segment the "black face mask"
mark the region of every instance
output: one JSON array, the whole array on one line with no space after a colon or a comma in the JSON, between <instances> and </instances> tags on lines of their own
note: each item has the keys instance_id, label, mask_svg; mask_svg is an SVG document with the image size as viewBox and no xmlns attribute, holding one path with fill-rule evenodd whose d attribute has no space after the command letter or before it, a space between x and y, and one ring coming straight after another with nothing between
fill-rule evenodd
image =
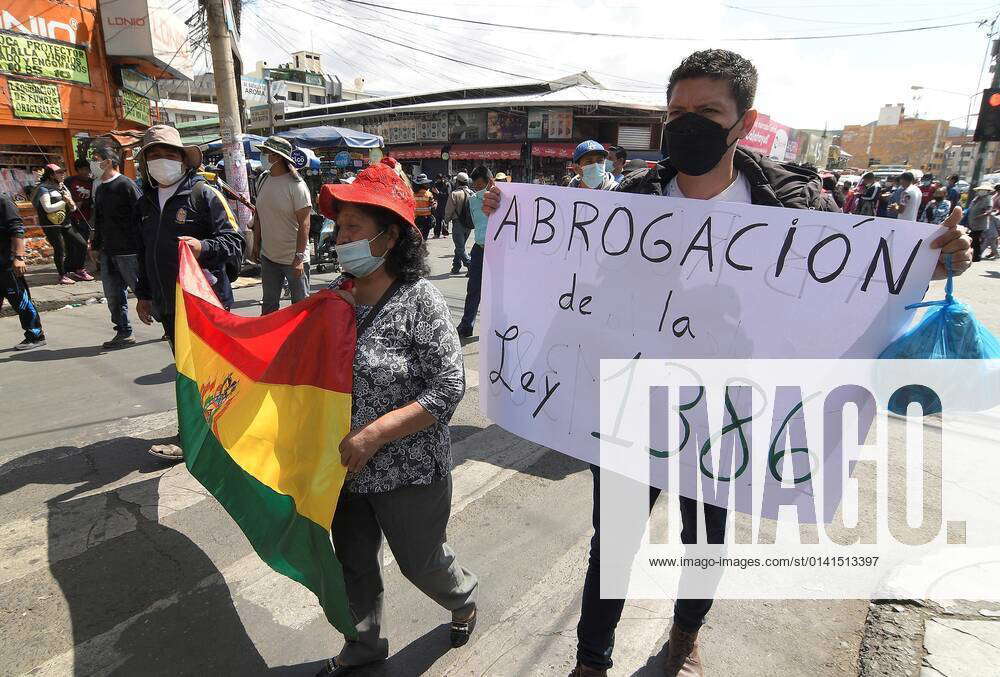
<instances>
[{"instance_id":1,"label":"black face mask","mask_svg":"<svg viewBox=\"0 0 1000 677\"><path fill-rule=\"evenodd\" d=\"M733 143L727 143L728 134L742 121L743 115L729 129L703 116L689 112L679 116L665 125L661 151L679 172L691 176L700 176L709 172L717 165Z\"/></svg>"}]
</instances>

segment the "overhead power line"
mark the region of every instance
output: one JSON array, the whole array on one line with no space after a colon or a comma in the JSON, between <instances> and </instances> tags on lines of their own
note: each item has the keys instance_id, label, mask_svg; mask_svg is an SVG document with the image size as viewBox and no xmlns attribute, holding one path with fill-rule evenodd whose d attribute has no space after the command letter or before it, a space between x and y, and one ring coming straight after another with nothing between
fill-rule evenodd
<instances>
[{"instance_id":1,"label":"overhead power line","mask_svg":"<svg viewBox=\"0 0 1000 677\"><path fill-rule=\"evenodd\" d=\"M290 10L296 11L347 30L361 34L371 39L377 40L418 52L463 65L514 77L541 82L546 82L544 79L482 65L441 54L379 36L357 28L331 20L324 16L310 12L298 7L275 1L274 4Z\"/></svg>"},{"instance_id":2,"label":"overhead power line","mask_svg":"<svg viewBox=\"0 0 1000 677\"><path fill-rule=\"evenodd\" d=\"M383 9L415 15L481 26L553 34L593 37L601 37L692 42L709 42L705 38L611 33L535 27L491 22L453 17L369 2L362 0L341 0L347 3ZM941 29L969 25L982 25L984 21L972 21L904 29L855 33L788 36L756 37L738 38L717 38L712 41L719 42L750 42L814 40L872 36Z\"/></svg>"}]
</instances>

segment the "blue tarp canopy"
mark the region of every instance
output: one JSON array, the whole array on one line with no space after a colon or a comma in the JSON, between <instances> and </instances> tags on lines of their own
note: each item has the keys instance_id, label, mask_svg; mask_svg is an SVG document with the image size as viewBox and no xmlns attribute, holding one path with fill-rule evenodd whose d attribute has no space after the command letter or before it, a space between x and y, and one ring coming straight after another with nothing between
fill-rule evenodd
<instances>
[{"instance_id":1,"label":"blue tarp canopy","mask_svg":"<svg viewBox=\"0 0 1000 677\"><path fill-rule=\"evenodd\" d=\"M304 148L350 148L363 149L380 148L384 146L383 137L349 129L331 126L317 126L290 130L285 132L281 132L277 135L290 140L294 145Z\"/></svg>"}]
</instances>

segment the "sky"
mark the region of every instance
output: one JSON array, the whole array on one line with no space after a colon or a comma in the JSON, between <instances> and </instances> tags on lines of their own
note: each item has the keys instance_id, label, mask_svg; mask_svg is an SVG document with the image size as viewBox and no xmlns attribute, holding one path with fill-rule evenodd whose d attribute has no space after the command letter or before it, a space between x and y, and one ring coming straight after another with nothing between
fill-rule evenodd
<instances>
[{"instance_id":1,"label":"sky","mask_svg":"<svg viewBox=\"0 0 1000 677\"><path fill-rule=\"evenodd\" d=\"M983 69L989 26L970 25L896 34L799 41L737 41L733 38L833 35L906 29L992 19L1000 12L1000 3L981 0L928 1L796 0L540 0L435 1L367 0L375 4L490 23L485 26L424 17L337 0L251 0L244 7L241 51L247 73L259 58L281 64L293 50L310 49L322 54L324 67L350 87L356 78L364 77L366 91L418 93L471 85L494 85L533 79L550 79L585 70L609 88L662 93L671 69L689 52L711 46L735 50L750 59L760 72L756 109L794 128L838 129L847 124L864 124L877 118L881 104L904 103L907 115L948 120L954 127L965 127L970 95L989 85L990 74ZM556 34L495 27L495 23L604 34L597 36Z\"/></svg>"}]
</instances>

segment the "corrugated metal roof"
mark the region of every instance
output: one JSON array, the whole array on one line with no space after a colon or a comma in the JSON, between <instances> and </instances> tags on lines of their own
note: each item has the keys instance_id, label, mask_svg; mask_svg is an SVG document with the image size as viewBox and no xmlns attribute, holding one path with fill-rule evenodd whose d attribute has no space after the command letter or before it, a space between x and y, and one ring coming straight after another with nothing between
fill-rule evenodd
<instances>
[{"instance_id":1,"label":"corrugated metal roof","mask_svg":"<svg viewBox=\"0 0 1000 677\"><path fill-rule=\"evenodd\" d=\"M278 121L279 126L300 126L305 123L333 120L340 120L400 113L483 108L527 107L547 107L600 106L622 108L653 112L664 112L666 108L665 94L608 89L576 85L552 91L530 94L471 99L455 99L400 106L379 108L338 113L331 113ZM329 110L330 106L316 108Z\"/></svg>"}]
</instances>

